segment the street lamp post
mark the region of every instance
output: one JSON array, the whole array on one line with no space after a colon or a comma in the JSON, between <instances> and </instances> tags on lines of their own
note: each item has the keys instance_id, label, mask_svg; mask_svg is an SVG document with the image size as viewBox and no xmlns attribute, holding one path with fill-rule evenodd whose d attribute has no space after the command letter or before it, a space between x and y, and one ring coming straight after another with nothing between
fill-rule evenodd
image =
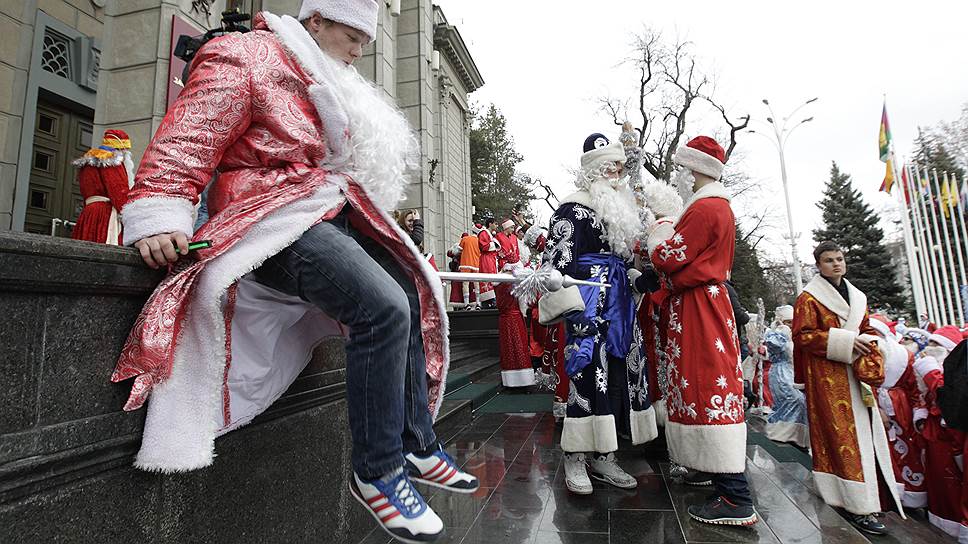
<instances>
[{"instance_id":1,"label":"street lamp post","mask_svg":"<svg viewBox=\"0 0 968 544\"><path fill-rule=\"evenodd\" d=\"M770 116L766 118L772 128L775 139L775 146L778 151L781 171L781 176L786 207L786 212L790 238L794 277L798 296L803 289L801 266L797 246L797 236L794 229L788 186L788 181L785 158L785 145L791 133L798 127L805 123L812 121L814 117L810 117L801 120L791 127L787 127L787 121L802 108L818 100L818 98L812 98L799 106L779 123L775 121L776 117L768 100L763 98L762 102L769 108Z\"/></svg>"}]
</instances>

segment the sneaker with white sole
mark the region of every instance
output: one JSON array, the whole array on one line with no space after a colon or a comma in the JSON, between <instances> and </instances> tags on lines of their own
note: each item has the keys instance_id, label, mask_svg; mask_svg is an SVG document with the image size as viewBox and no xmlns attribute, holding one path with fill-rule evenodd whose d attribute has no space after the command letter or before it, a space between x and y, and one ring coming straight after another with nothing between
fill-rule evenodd
<instances>
[{"instance_id":1,"label":"sneaker with white sole","mask_svg":"<svg viewBox=\"0 0 968 544\"><path fill-rule=\"evenodd\" d=\"M404 470L399 469L391 474L377 480L367 481L361 479L354 473L350 485L351 494L365 507L387 533L399 541L415 544L419 544L437 541L444 533L443 522L429 506L409 480Z\"/></svg>"},{"instance_id":2,"label":"sneaker with white sole","mask_svg":"<svg viewBox=\"0 0 968 544\"><path fill-rule=\"evenodd\" d=\"M576 494L587 495L593 493L593 488L587 472L585 455L582 453L565 453L564 458L565 483L568 490Z\"/></svg>"},{"instance_id":3,"label":"sneaker with white sole","mask_svg":"<svg viewBox=\"0 0 968 544\"><path fill-rule=\"evenodd\" d=\"M406 471L412 480L431 486L459 493L472 493L479 488L479 480L471 474L463 471L449 455L438 445L437 450L429 456L423 457L411 452L405 456Z\"/></svg>"},{"instance_id":4,"label":"sneaker with white sole","mask_svg":"<svg viewBox=\"0 0 968 544\"><path fill-rule=\"evenodd\" d=\"M625 489L632 489L637 487L637 480L621 468L616 461L614 453L596 454L592 456L588 463L589 471L592 477L620 488Z\"/></svg>"}]
</instances>

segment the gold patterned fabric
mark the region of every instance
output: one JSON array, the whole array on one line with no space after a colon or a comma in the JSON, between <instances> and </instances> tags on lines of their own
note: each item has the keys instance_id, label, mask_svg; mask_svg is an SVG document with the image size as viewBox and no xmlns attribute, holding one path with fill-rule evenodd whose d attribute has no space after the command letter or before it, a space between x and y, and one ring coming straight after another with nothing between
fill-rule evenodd
<instances>
[{"instance_id":1,"label":"gold patterned fabric","mask_svg":"<svg viewBox=\"0 0 968 544\"><path fill-rule=\"evenodd\" d=\"M860 482L864 481L863 469L852 403L852 393L849 372L862 384L877 386L884 381L884 361L877 348L869 355L859 357L850 365L826 359L830 328L842 328L840 318L806 291L797 298L793 327L797 373L796 381L805 385L814 471L832 474L842 479ZM866 311L858 333L875 335L876 331L870 326Z\"/></svg>"}]
</instances>

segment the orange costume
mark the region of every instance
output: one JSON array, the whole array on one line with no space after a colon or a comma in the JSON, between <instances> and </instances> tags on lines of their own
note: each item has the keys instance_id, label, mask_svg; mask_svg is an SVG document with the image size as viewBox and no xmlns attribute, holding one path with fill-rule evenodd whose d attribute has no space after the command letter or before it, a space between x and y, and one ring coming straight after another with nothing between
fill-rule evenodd
<instances>
[{"instance_id":1,"label":"orange costume","mask_svg":"<svg viewBox=\"0 0 968 544\"><path fill-rule=\"evenodd\" d=\"M876 332L868 321L866 296L843 278L848 294L847 301L829 281L817 274L796 300L793 325L795 383L805 384L813 462L813 474L817 489L827 504L843 508L853 514L864 515L882 511L880 491L890 496L899 512L903 513L895 479L886 431L871 386L879 386L885 378L884 360L876 344ZM854 340L858 337L872 342L873 350L868 356L854 353ZM885 482L887 489L879 489L879 477Z\"/></svg>"}]
</instances>

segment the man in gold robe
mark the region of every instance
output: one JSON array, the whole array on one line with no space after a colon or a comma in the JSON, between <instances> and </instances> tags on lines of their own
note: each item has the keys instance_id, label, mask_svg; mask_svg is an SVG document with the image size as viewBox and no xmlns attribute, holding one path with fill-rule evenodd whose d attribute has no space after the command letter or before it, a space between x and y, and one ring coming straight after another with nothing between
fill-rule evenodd
<instances>
[{"instance_id":1,"label":"man in gold robe","mask_svg":"<svg viewBox=\"0 0 968 544\"><path fill-rule=\"evenodd\" d=\"M862 531L872 534L886 534L886 528L874 514L882 510L882 499L903 514L895 480L885 428L871 388L880 385L884 379L884 360L877 344L876 331L869 324L866 295L844 278L847 270L843 252L835 243L827 241L816 246L814 256L820 273L811 280L796 301L793 326L795 381L805 386L813 461L813 475L817 490L829 505L843 508L850 514L852 523Z\"/></svg>"}]
</instances>

